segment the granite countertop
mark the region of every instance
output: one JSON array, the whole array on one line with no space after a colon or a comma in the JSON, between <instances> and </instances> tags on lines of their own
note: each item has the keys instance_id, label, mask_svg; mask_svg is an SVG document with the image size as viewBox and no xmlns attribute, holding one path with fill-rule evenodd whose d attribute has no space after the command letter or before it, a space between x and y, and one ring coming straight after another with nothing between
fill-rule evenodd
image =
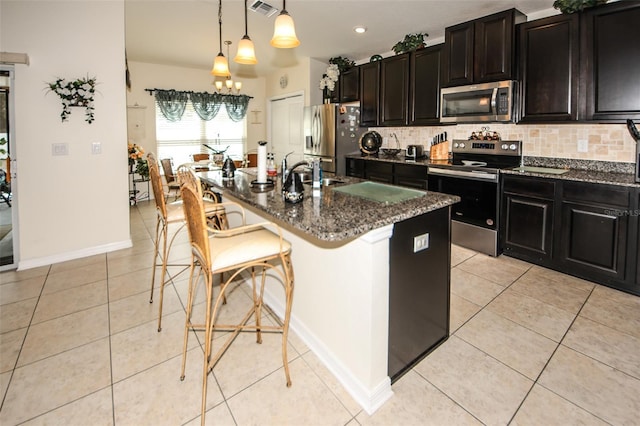
<instances>
[{"instance_id":1,"label":"granite countertop","mask_svg":"<svg viewBox=\"0 0 640 426\"><path fill-rule=\"evenodd\" d=\"M523 159L523 164L527 166L564 169L568 169L568 172L561 174L553 174L528 171L503 169L502 174L518 175L583 182L636 187L640 187L640 183L635 183L634 163L627 163L587 160L561 159L538 157L525 157ZM346 156L350 158L360 158L364 160L408 164L414 164L426 166L445 165L450 165L450 161L431 161L427 158L419 159L415 161L407 161L404 156L363 155L359 153L353 153Z\"/></svg>"},{"instance_id":2,"label":"granite countertop","mask_svg":"<svg viewBox=\"0 0 640 426\"><path fill-rule=\"evenodd\" d=\"M640 187L640 183L635 183L635 175L633 163L626 163L586 160L558 159L539 157L524 157L523 162L524 166L543 167L569 170L565 173L561 174L553 174L524 171L518 169L512 170L501 170L503 174L530 176L563 180L635 187Z\"/></svg>"},{"instance_id":3,"label":"granite countertop","mask_svg":"<svg viewBox=\"0 0 640 426\"><path fill-rule=\"evenodd\" d=\"M252 207L268 214L278 222L285 224L306 235L327 242L342 242L356 238L372 230L451 205L459 201L459 197L435 192L427 191L415 198L390 204L374 201L333 190L341 186L364 181L361 179L337 176L344 184L328 186L314 192L310 185L305 185L304 199L301 203L291 204L284 201L282 195L280 177L274 178L275 184L271 189L262 192L251 186L251 181L256 179L254 171L245 169L236 170L234 179L223 179L220 171L201 172L197 174L203 181L226 194Z\"/></svg>"},{"instance_id":4,"label":"granite countertop","mask_svg":"<svg viewBox=\"0 0 640 426\"><path fill-rule=\"evenodd\" d=\"M516 175L537 177L553 179L604 184L625 186L634 187L640 187L640 183L636 183L633 174L612 172L571 169L567 172L562 174L556 174L522 171L517 169L511 170L501 170L502 174Z\"/></svg>"}]
</instances>

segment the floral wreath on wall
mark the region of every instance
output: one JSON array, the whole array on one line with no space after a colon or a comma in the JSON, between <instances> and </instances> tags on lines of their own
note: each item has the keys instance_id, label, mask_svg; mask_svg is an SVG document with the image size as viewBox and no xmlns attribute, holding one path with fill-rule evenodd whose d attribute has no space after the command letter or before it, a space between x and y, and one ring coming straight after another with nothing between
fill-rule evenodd
<instances>
[{"instance_id":1,"label":"floral wreath on wall","mask_svg":"<svg viewBox=\"0 0 640 426\"><path fill-rule=\"evenodd\" d=\"M61 100L63 108L61 115L61 122L67 121L68 117L71 113L70 107L85 107L85 121L91 124L94 120L94 101L95 87L97 82L95 77L91 78L87 77L72 81L68 81L62 78L57 78L55 82L47 83L47 88L59 96Z\"/></svg>"}]
</instances>

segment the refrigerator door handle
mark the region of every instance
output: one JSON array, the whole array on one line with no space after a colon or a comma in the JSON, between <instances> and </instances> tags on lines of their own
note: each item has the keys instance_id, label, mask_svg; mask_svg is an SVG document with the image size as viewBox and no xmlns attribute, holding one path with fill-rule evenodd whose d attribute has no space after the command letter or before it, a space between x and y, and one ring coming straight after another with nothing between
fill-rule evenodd
<instances>
[{"instance_id":1,"label":"refrigerator door handle","mask_svg":"<svg viewBox=\"0 0 640 426\"><path fill-rule=\"evenodd\" d=\"M311 144L310 149L312 150L312 154L316 152L316 147L320 138L320 128L319 130L320 125L319 110L315 108L312 117L312 129Z\"/></svg>"}]
</instances>

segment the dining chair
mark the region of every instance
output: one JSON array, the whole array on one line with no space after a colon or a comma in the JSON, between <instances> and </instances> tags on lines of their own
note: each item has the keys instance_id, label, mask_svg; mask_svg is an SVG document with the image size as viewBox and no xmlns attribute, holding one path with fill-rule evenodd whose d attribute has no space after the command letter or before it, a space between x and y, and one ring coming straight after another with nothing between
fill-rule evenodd
<instances>
[{"instance_id":1,"label":"dining chair","mask_svg":"<svg viewBox=\"0 0 640 426\"><path fill-rule=\"evenodd\" d=\"M180 188L173 170L173 166L171 158L165 158L160 160L161 165L163 169L164 174L168 192L168 196L170 196L172 191L175 193L175 199L177 200L179 193Z\"/></svg>"},{"instance_id":2,"label":"dining chair","mask_svg":"<svg viewBox=\"0 0 640 426\"><path fill-rule=\"evenodd\" d=\"M190 263L176 264L170 264L168 259L170 250L176 237L185 224L185 215L181 200L167 204L164 195L162 180L154 153L148 153L147 158L150 179L155 201L157 216L154 246L154 254L151 286L150 303L153 303L153 297L157 267L161 267L159 299L158 331L161 331L162 312L164 288L168 281L190 268ZM203 201L204 210L210 226L221 229L228 228L228 224L224 207L220 205L214 193L210 193L207 199ZM168 266L177 266L183 268L168 280L166 278ZM169 239L169 225L177 225L171 238ZM162 244L162 248L160 252L160 244Z\"/></svg>"},{"instance_id":3,"label":"dining chair","mask_svg":"<svg viewBox=\"0 0 640 426\"><path fill-rule=\"evenodd\" d=\"M201 416L201 424L204 425L206 408L207 378L209 374L240 332L256 332L256 343L262 343L262 332L282 332L282 359L287 387L291 386L287 352L287 342L294 286L293 270L290 257L292 245L283 238L280 228L271 222L246 225L244 211L239 204L231 202L220 203L227 208L234 205L234 211L242 215L242 226L220 230L208 227L205 212L199 179L192 170L181 168L178 172L181 183L181 196L187 224L192 253L182 359L181 381L185 376L186 356L190 331L204 331L204 351ZM253 299L248 310L240 322L236 324L221 324L216 322L227 291L234 280L245 276L245 270L250 276ZM265 286L268 271L273 271L269 278L281 284L285 295L285 308L284 317L280 324L273 326L263 324L261 319ZM191 322L196 288L203 278L207 304L204 324ZM225 341L212 357L213 331L229 331L215 342ZM230 275L220 282L218 293L214 298L214 275L226 272ZM258 284L256 274L261 276Z\"/></svg>"},{"instance_id":4,"label":"dining chair","mask_svg":"<svg viewBox=\"0 0 640 426\"><path fill-rule=\"evenodd\" d=\"M210 159L210 155L205 153L198 153L196 154L192 154L192 158L194 162L205 161L211 160Z\"/></svg>"}]
</instances>

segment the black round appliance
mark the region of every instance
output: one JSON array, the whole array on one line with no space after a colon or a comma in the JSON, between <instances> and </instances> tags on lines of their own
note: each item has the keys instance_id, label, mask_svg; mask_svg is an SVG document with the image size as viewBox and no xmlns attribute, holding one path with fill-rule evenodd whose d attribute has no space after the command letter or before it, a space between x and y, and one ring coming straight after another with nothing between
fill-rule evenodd
<instances>
[{"instance_id":1,"label":"black round appliance","mask_svg":"<svg viewBox=\"0 0 640 426\"><path fill-rule=\"evenodd\" d=\"M373 155L378 154L380 148L382 144L382 136L378 132L374 131L370 131L363 134L359 140L359 144L360 150L364 153L369 155Z\"/></svg>"}]
</instances>

